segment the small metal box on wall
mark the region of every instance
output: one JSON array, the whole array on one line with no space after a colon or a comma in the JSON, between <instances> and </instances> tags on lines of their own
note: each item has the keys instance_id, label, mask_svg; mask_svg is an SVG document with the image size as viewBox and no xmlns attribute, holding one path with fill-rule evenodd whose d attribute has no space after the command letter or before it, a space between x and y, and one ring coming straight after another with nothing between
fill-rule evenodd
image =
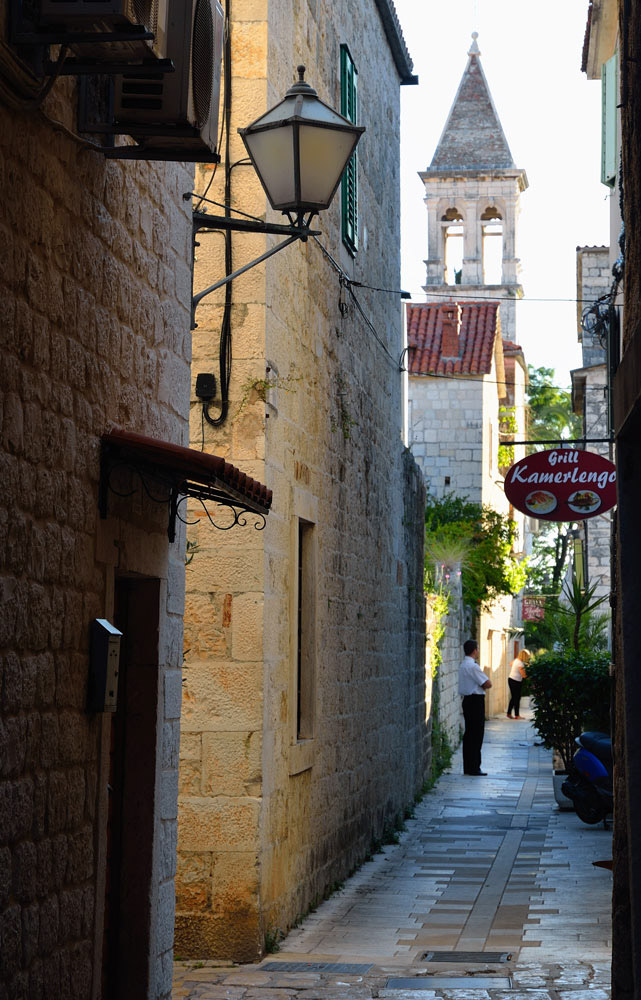
<instances>
[{"instance_id":1,"label":"small metal box on wall","mask_svg":"<svg viewBox=\"0 0 641 1000\"><path fill-rule=\"evenodd\" d=\"M87 702L87 712L113 712L117 711L118 675L119 671L121 632L105 619L94 619L91 626L89 675Z\"/></svg>"}]
</instances>

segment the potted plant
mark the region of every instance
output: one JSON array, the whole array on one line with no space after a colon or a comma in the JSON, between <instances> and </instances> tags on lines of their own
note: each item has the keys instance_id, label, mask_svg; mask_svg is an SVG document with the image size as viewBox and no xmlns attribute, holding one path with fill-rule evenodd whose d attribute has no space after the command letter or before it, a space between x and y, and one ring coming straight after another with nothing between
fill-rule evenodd
<instances>
[{"instance_id":1,"label":"potted plant","mask_svg":"<svg viewBox=\"0 0 641 1000\"><path fill-rule=\"evenodd\" d=\"M545 616L554 648L536 656L527 668L530 690L534 700L534 725L545 747L554 751L554 774L555 796L560 808L573 808L573 804L561 793L561 786L576 749L575 738L586 730L609 732L610 681L609 674L610 654L605 647L608 615L595 615L595 610L605 598L594 599L595 586L582 588L573 574L572 585L565 588L566 606L559 603Z\"/></svg>"}]
</instances>

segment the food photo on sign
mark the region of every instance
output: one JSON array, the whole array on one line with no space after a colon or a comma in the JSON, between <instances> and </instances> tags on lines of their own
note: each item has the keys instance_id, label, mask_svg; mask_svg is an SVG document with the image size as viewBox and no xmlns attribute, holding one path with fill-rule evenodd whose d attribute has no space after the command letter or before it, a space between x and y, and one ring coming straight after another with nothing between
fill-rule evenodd
<instances>
[{"instance_id":1,"label":"food photo on sign","mask_svg":"<svg viewBox=\"0 0 641 1000\"><path fill-rule=\"evenodd\" d=\"M614 464L604 457L594 453L572 448L558 448L537 453L518 460L509 469L505 478L505 494L511 504L517 509L531 517L552 521L576 521L586 519L606 512L616 504L616 470Z\"/></svg>"}]
</instances>

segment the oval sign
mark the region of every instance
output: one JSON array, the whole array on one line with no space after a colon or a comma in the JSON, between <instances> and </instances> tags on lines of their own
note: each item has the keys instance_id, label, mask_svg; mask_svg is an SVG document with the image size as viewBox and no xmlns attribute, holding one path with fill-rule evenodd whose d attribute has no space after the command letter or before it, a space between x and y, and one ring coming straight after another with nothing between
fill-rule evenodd
<instances>
[{"instance_id":1,"label":"oval sign","mask_svg":"<svg viewBox=\"0 0 641 1000\"><path fill-rule=\"evenodd\" d=\"M511 505L531 517L551 521L578 521L602 514L614 506L616 502L616 470L614 464L603 456L582 450L559 448L530 455L514 463L507 472L505 479L505 493Z\"/></svg>"}]
</instances>

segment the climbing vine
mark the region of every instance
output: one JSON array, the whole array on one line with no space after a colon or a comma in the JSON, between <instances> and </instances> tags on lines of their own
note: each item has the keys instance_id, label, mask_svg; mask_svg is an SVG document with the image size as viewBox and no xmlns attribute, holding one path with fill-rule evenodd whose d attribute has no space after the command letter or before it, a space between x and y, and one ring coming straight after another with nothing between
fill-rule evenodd
<instances>
[{"instance_id":1,"label":"climbing vine","mask_svg":"<svg viewBox=\"0 0 641 1000\"><path fill-rule=\"evenodd\" d=\"M441 644L445 635L446 619L450 604L450 596L447 589L441 587L436 591L426 594L426 599L431 612L430 642L431 654L432 699L431 708L432 730L431 744L432 748L431 773L423 791L428 791L451 762L453 751L448 739L447 733L440 720L440 690L437 681L443 658Z\"/></svg>"},{"instance_id":2,"label":"climbing vine","mask_svg":"<svg viewBox=\"0 0 641 1000\"><path fill-rule=\"evenodd\" d=\"M512 440L518 429L518 424L515 413L515 407L499 406L499 430L502 435L512 435ZM498 465L502 472L507 471L514 461L514 445L507 442L498 445Z\"/></svg>"}]
</instances>

